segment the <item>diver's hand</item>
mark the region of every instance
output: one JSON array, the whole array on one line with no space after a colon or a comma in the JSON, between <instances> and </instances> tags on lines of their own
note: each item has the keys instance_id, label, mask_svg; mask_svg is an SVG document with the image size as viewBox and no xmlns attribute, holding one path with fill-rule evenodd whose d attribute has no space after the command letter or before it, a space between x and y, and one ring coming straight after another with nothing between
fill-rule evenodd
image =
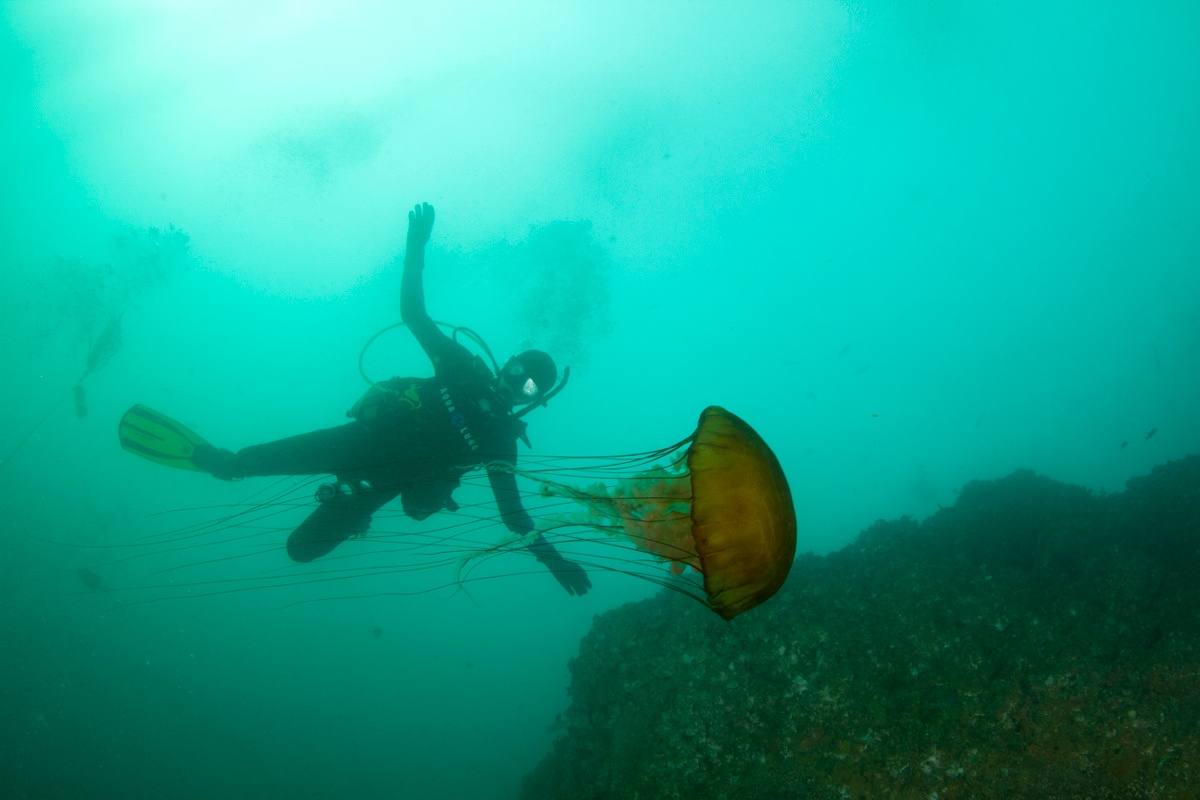
<instances>
[{"instance_id":1,"label":"diver's hand","mask_svg":"<svg viewBox=\"0 0 1200 800\"><path fill-rule=\"evenodd\" d=\"M408 214L409 225L407 235L407 247L409 252L423 250L430 238L435 216L434 208L428 203L417 204Z\"/></svg>"},{"instance_id":2,"label":"diver's hand","mask_svg":"<svg viewBox=\"0 0 1200 800\"><path fill-rule=\"evenodd\" d=\"M530 549L534 554L538 561L548 568L556 579L569 594L583 596L591 587L591 582L583 568L577 564L562 558L554 547L542 537L538 536L536 540L530 545Z\"/></svg>"},{"instance_id":3,"label":"diver's hand","mask_svg":"<svg viewBox=\"0 0 1200 800\"><path fill-rule=\"evenodd\" d=\"M569 594L583 596L591 587L591 582L583 568L576 564L556 556L552 559L538 558L539 562L548 567L555 578Z\"/></svg>"}]
</instances>

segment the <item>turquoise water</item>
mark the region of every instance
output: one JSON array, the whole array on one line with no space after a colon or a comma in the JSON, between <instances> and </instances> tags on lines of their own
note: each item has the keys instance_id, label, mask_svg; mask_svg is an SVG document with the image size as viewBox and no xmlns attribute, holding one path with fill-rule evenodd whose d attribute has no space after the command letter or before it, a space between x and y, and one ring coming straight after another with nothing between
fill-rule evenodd
<instances>
[{"instance_id":1,"label":"turquoise water","mask_svg":"<svg viewBox=\"0 0 1200 800\"><path fill-rule=\"evenodd\" d=\"M15 797L511 797L551 743L567 700L567 664L596 614L654 591L648 583L593 569L593 592L576 599L515 553L460 593L447 566L354 581L261 588L273 575L305 577L279 553L234 538L185 549L156 546L173 531L274 490L272 480L227 484L137 461L116 447L116 419L134 402L162 409L231 449L336 423L365 387L356 363L363 342L396 319L406 209L423 200L438 207L425 284L432 315L479 330L501 358L523 346L547 347L573 368L569 389L529 419L533 454L618 453L662 447L687 435L704 405L723 404L753 424L777 452L795 493L802 551L835 551L877 518L932 514L966 482L1026 467L1062 481L1111 492L1156 464L1200 449L1194 409L1200 406L1200 183L1200 13L1189 4L1066 4L834 3L389 4L3 2L0 313L4 537L0 541L0 613L9 654L1 662L0 795ZM371 376L428 373L422 354L396 331L367 353ZM406 556L388 544L426 528L391 516L361 543L393 566ZM71 392L112 319L122 335L84 379L87 416L75 413ZM171 586L203 579L225 588L252 577L255 590L204 597ZM293 508L254 542L282 544Z\"/></svg>"}]
</instances>

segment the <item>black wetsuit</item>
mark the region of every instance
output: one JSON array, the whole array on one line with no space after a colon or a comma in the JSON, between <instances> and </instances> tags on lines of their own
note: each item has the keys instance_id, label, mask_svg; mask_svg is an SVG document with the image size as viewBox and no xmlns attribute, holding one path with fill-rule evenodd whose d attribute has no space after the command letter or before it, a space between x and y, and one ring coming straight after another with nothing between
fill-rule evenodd
<instances>
[{"instance_id":1,"label":"black wetsuit","mask_svg":"<svg viewBox=\"0 0 1200 800\"><path fill-rule=\"evenodd\" d=\"M350 412L354 422L243 449L234 456L227 477L332 474L353 490L322 503L288 538L288 553L295 561L310 561L326 554L347 538L367 531L374 512L399 495L406 514L420 520L446 507L455 508L451 495L463 474L471 469L496 463L486 469L503 524L522 535L535 527L522 503L514 474L501 465L516 465L518 441L526 426L498 396L491 373L481 360L440 330L425 311L421 254L410 253L405 263L401 295L401 317L434 364L433 378L395 378L369 390Z\"/></svg>"}]
</instances>

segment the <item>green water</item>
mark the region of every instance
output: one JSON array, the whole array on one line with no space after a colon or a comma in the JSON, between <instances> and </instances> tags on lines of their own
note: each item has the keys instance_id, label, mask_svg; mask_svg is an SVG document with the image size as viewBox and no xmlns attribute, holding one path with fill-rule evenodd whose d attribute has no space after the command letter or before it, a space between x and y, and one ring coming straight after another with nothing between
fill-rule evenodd
<instances>
[{"instance_id":1,"label":"green water","mask_svg":"<svg viewBox=\"0 0 1200 800\"><path fill-rule=\"evenodd\" d=\"M546 347L573 370L569 388L529 420L532 456L632 452L664 446L689 434L702 407L719 403L751 422L777 452L796 496L801 551L836 551L877 518L931 515L965 483L1025 468L1095 490L1118 490L1129 477L1200 448L1200 230L1200 12L1190 4L814 2L519 4L44 2L0 2L0 344L0 479L0 637L0 797L508 798L549 749L567 702L568 664L596 614L652 593L651 584L595 568L587 597L569 597L535 562L511 553L460 592L447 565L407 572L397 541L430 528L391 514L342 552L379 561L387 574L332 586L287 563L281 544L304 507L224 538L159 546L171 532L278 491L271 480L227 484L138 461L116 447L116 419L134 402L162 409L232 449L338 423L365 387L355 361L366 339L396 320L406 209L427 200L439 210L425 278L430 314L480 331L500 359L524 346ZM371 375L429 374L428 360L400 331L382 338L367 356ZM120 319L120 349L90 363L83 418L70 396L112 319ZM178 584L202 580L224 589L245 578L257 589L204 597ZM91 591L77 571L86 567L104 586ZM262 589L282 573L295 583Z\"/></svg>"}]
</instances>

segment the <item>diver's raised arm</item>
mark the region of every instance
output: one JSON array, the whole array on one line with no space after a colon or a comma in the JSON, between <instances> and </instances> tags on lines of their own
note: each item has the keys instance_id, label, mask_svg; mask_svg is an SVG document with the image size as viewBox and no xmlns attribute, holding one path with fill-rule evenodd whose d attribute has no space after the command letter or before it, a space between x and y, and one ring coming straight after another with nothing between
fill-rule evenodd
<instances>
[{"instance_id":1,"label":"diver's raised arm","mask_svg":"<svg viewBox=\"0 0 1200 800\"><path fill-rule=\"evenodd\" d=\"M407 237L401 288L401 317L427 353L444 337L428 314L425 304L423 285L424 253L426 245L430 238L435 215L433 206L422 202L409 212Z\"/></svg>"},{"instance_id":2,"label":"diver's raised arm","mask_svg":"<svg viewBox=\"0 0 1200 800\"><path fill-rule=\"evenodd\" d=\"M430 238L434 219L434 208L426 202L416 206L408 214L408 226L401 291L401 309L402 319L410 326L421 317L428 317L425 307L423 285L424 249Z\"/></svg>"}]
</instances>

